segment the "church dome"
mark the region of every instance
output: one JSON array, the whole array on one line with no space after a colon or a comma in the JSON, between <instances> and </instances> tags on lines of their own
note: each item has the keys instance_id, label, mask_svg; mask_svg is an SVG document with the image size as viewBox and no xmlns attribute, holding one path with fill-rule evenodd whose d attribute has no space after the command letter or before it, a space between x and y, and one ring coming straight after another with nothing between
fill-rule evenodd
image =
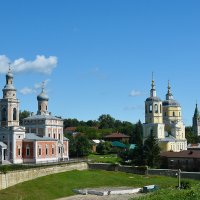
<instances>
[{"instance_id":1,"label":"church dome","mask_svg":"<svg viewBox=\"0 0 200 200\"><path fill-rule=\"evenodd\" d=\"M158 102L162 100L158 97L149 97L145 100L148 101L153 101Z\"/></svg>"},{"instance_id":2,"label":"church dome","mask_svg":"<svg viewBox=\"0 0 200 200\"><path fill-rule=\"evenodd\" d=\"M6 73L6 77L11 78L13 78L13 73L9 70L7 74Z\"/></svg>"},{"instance_id":3,"label":"church dome","mask_svg":"<svg viewBox=\"0 0 200 200\"><path fill-rule=\"evenodd\" d=\"M174 99L174 98L171 92L171 89L169 81L168 82L168 88L167 86L168 90L166 95L166 99L167 100L163 101L162 105L163 103L163 106L169 106L176 107L180 107L180 104L175 100Z\"/></svg>"},{"instance_id":4,"label":"church dome","mask_svg":"<svg viewBox=\"0 0 200 200\"><path fill-rule=\"evenodd\" d=\"M163 101L162 105L165 106L179 107L180 107L180 105L177 101L173 99L171 99Z\"/></svg>"},{"instance_id":5,"label":"church dome","mask_svg":"<svg viewBox=\"0 0 200 200\"><path fill-rule=\"evenodd\" d=\"M42 90L42 92L37 96L37 100L40 101L48 101L49 99L48 95L44 92L44 90Z\"/></svg>"}]
</instances>

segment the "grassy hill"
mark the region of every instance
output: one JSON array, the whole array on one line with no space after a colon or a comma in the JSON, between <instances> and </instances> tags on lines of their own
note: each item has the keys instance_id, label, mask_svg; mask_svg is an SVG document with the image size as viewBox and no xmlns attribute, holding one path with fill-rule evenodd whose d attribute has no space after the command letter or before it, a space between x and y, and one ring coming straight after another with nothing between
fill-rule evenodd
<instances>
[{"instance_id":1,"label":"grassy hill","mask_svg":"<svg viewBox=\"0 0 200 200\"><path fill-rule=\"evenodd\" d=\"M175 189L177 184L177 179L175 178L155 176L144 176L125 173L117 172L103 171L93 170L79 171L73 170L75 171L66 172L47 176L28 181L0 191L0 200L25 200L23 199L31 200L38 199L36 200L53 199L60 198L65 196L69 196L73 195L72 189L79 188L110 186L127 186L138 187L151 184L157 184L161 189L157 192L147 196L139 199L143 200L150 200L163 199L161 200L170 199L186 199L182 196L194 195L189 198L198 199L195 195L199 195L197 189L199 185L198 181L190 180L193 189L187 190L180 190Z\"/></svg>"}]
</instances>

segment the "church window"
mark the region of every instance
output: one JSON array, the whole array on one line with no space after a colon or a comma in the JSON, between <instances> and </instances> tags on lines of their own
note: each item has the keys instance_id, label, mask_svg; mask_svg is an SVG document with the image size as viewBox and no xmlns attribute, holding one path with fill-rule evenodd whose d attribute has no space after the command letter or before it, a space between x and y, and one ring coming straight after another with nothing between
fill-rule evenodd
<instances>
[{"instance_id":1,"label":"church window","mask_svg":"<svg viewBox=\"0 0 200 200\"><path fill-rule=\"evenodd\" d=\"M175 112L173 112L173 117L175 117Z\"/></svg>"},{"instance_id":2,"label":"church window","mask_svg":"<svg viewBox=\"0 0 200 200\"><path fill-rule=\"evenodd\" d=\"M17 118L17 109L15 107L13 110L13 120L16 120Z\"/></svg>"},{"instance_id":3,"label":"church window","mask_svg":"<svg viewBox=\"0 0 200 200\"><path fill-rule=\"evenodd\" d=\"M2 117L2 121L6 121L7 119L7 112L5 107L4 109L3 107L2 111L1 115L2 113L1 119Z\"/></svg>"},{"instance_id":4,"label":"church window","mask_svg":"<svg viewBox=\"0 0 200 200\"><path fill-rule=\"evenodd\" d=\"M46 155L48 155L48 145L46 145Z\"/></svg>"},{"instance_id":5,"label":"church window","mask_svg":"<svg viewBox=\"0 0 200 200\"><path fill-rule=\"evenodd\" d=\"M61 148L59 146L59 155L61 152Z\"/></svg>"},{"instance_id":6,"label":"church window","mask_svg":"<svg viewBox=\"0 0 200 200\"><path fill-rule=\"evenodd\" d=\"M156 104L154 105L155 113L158 113L158 105Z\"/></svg>"},{"instance_id":7,"label":"church window","mask_svg":"<svg viewBox=\"0 0 200 200\"><path fill-rule=\"evenodd\" d=\"M26 148L26 156L30 156L30 147L28 145Z\"/></svg>"},{"instance_id":8,"label":"church window","mask_svg":"<svg viewBox=\"0 0 200 200\"><path fill-rule=\"evenodd\" d=\"M54 155L54 146L52 146L52 155Z\"/></svg>"},{"instance_id":9,"label":"church window","mask_svg":"<svg viewBox=\"0 0 200 200\"><path fill-rule=\"evenodd\" d=\"M39 146L38 153L39 156L43 155L42 154L42 150L41 146Z\"/></svg>"},{"instance_id":10,"label":"church window","mask_svg":"<svg viewBox=\"0 0 200 200\"><path fill-rule=\"evenodd\" d=\"M19 145L18 147L18 156L22 155L21 154L21 149Z\"/></svg>"},{"instance_id":11,"label":"church window","mask_svg":"<svg viewBox=\"0 0 200 200\"><path fill-rule=\"evenodd\" d=\"M147 104L145 107L145 113L147 113Z\"/></svg>"},{"instance_id":12,"label":"church window","mask_svg":"<svg viewBox=\"0 0 200 200\"><path fill-rule=\"evenodd\" d=\"M150 135L153 135L153 129L150 129Z\"/></svg>"},{"instance_id":13,"label":"church window","mask_svg":"<svg viewBox=\"0 0 200 200\"><path fill-rule=\"evenodd\" d=\"M149 108L149 113L152 113L152 105L150 105Z\"/></svg>"}]
</instances>

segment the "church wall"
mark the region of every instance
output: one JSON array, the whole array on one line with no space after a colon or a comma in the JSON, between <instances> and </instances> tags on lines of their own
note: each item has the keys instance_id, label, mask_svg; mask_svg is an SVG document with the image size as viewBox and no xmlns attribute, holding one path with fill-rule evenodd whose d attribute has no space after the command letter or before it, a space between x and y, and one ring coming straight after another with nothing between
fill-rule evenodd
<instances>
[{"instance_id":1,"label":"church wall","mask_svg":"<svg viewBox=\"0 0 200 200\"><path fill-rule=\"evenodd\" d=\"M64 149L64 156L65 158L69 158L68 151L68 141L63 141Z\"/></svg>"},{"instance_id":2,"label":"church wall","mask_svg":"<svg viewBox=\"0 0 200 200\"><path fill-rule=\"evenodd\" d=\"M37 154L36 158L39 159L55 158L57 157L57 141L37 141L36 145L38 146L36 146L37 150ZM39 155L39 148L41 148L41 155ZM54 152L52 152L52 147L54 147ZM46 151L47 149L47 153Z\"/></svg>"}]
</instances>

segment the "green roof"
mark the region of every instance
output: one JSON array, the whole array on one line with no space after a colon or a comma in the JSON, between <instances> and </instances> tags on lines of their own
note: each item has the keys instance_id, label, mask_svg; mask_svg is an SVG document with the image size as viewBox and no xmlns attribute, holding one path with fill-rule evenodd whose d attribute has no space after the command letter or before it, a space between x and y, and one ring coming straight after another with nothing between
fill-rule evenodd
<instances>
[{"instance_id":1,"label":"green roof","mask_svg":"<svg viewBox=\"0 0 200 200\"><path fill-rule=\"evenodd\" d=\"M114 141L113 143L112 141L112 146L114 147L127 148L127 145L124 144L118 141Z\"/></svg>"}]
</instances>

